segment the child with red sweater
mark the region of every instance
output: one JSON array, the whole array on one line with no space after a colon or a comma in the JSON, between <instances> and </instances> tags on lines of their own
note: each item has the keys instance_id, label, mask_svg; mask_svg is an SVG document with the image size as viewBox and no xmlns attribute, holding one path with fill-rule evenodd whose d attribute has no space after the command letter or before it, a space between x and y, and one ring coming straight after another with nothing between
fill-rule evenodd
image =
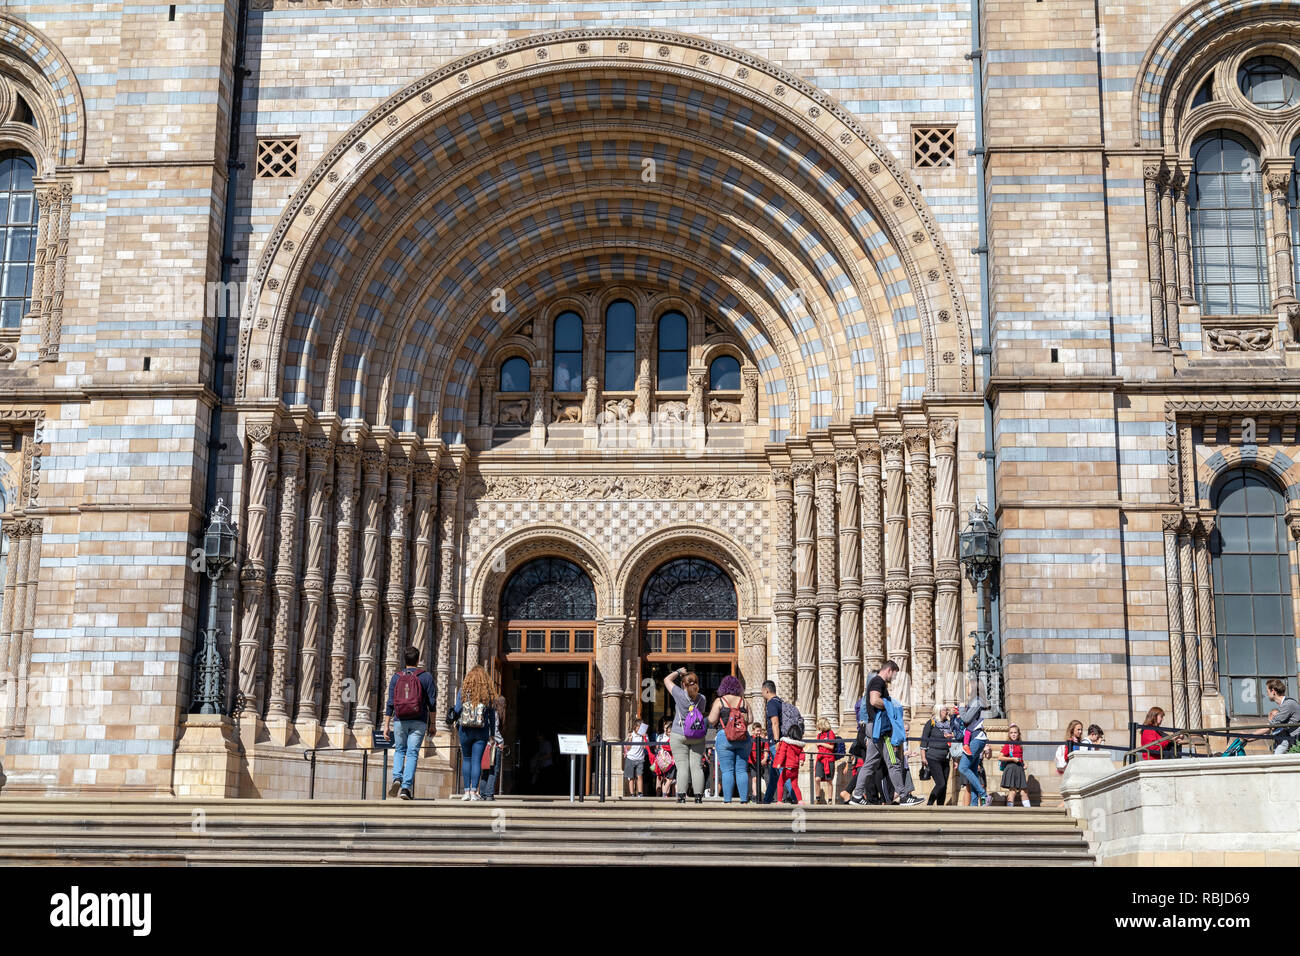
<instances>
[{"instance_id":1,"label":"child with red sweater","mask_svg":"<svg viewBox=\"0 0 1300 956\"><path fill-rule=\"evenodd\" d=\"M803 730L799 724L794 724L780 741L773 759L774 764L781 772L778 782L778 793L784 801L787 781L793 792L794 800L789 802L802 803L802 794L798 784L798 775L799 769L805 758L802 737Z\"/></svg>"}]
</instances>

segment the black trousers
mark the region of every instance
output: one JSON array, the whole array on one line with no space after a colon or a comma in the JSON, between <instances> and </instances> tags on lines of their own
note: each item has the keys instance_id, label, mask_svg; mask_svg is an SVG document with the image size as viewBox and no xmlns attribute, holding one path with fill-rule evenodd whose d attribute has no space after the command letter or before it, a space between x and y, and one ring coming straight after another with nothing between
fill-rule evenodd
<instances>
[{"instance_id":1,"label":"black trousers","mask_svg":"<svg viewBox=\"0 0 1300 956\"><path fill-rule=\"evenodd\" d=\"M949 757L946 752L940 759L927 755L926 760L934 785L934 787L926 805L945 805L950 761Z\"/></svg>"}]
</instances>

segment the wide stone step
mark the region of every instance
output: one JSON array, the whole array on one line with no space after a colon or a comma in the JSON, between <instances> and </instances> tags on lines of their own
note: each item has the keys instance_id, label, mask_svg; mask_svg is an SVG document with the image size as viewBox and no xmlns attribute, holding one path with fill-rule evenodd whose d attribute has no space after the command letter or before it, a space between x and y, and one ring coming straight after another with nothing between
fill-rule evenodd
<instances>
[{"instance_id":1,"label":"wide stone step","mask_svg":"<svg viewBox=\"0 0 1300 956\"><path fill-rule=\"evenodd\" d=\"M0 864L185 865L347 865L505 863L524 865L581 864L713 864L740 856L750 862L777 865L835 864L1092 865L1082 830L1063 810L1033 809L807 806L750 806L643 801L571 804L566 801L506 800L487 802L164 800L112 799L0 800Z\"/></svg>"}]
</instances>

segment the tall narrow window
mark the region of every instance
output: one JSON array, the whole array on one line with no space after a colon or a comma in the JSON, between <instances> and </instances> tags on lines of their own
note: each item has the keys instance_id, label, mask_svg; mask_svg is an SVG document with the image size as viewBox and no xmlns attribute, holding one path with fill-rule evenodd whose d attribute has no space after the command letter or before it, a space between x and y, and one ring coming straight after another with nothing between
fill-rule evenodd
<instances>
[{"instance_id":1,"label":"tall narrow window","mask_svg":"<svg viewBox=\"0 0 1300 956\"><path fill-rule=\"evenodd\" d=\"M28 154L8 149L0 153L0 239L3 243L3 261L0 265L0 328L19 328L24 315L29 311L38 213L33 182L36 164Z\"/></svg>"},{"instance_id":2,"label":"tall narrow window","mask_svg":"<svg viewBox=\"0 0 1300 956\"><path fill-rule=\"evenodd\" d=\"M613 391L629 391L635 388L635 307L627 300L619 300L610 304L606 311L605 346L605 389Z\"/></svg>"},{"instance_id":3,"label":"tall narrow window","mask_svg":"<svg viewBox=\"0 0 1300 956\"><path fill-rule=\"evenodd\" d=\"M499 391L504 392L526 392L530 390L530 366L524 358L516 356L506 360L501 367Z\"/></svg>"},{"instance_id":4,"label":"tall narrow window","mask_svg":"<svg viewBox=\"0 0 1300 956\"><path fill-rule=\"evenodd\" d=\"M677 311L669 311L662 315L658 324L658 386L659 390L684 391L687 387L688 348L687 343L687 321L684 315Z\"/></svg>"},{"instance_id":5,"label":"tall narrow window","mask_svg":"<svg viewBox=\"0 0 1300 956\"><path fill-rule=\"evenodd\" d=\"M1259 315L1269 307L1267 260L1259 156L1254 147L1241 136L1227 131L1216 131L1201 139L1192 149L1194 168L1190 192L1193 268L1197 297L1204 313L1213 315Z\"/></svg>"},{"instance_id":6,"label":"tall narrow window","mask_svg":"<svg viewBox=\"0 0 1300 956\"><path fill-rule=\"evenodd\" d=\"M740 390L740 363L734 356L725 355L717 358L710 364L710 389L717 391Z\"/></svg>"},{"instance_id":7,"label":"tall narrow window","mask_svg":"<svg viewBox=\"0 0 1300 956\"><path fill-rule=\"evenodd\" d=\"M570 311L562 312L556 319L553 328L553 355L554 359L553 388L555 392L582 392L582 355L583 337L582 320L577 313Z\"/></svg>"},{"instance_id":8,"label":"tall narrow window","mask_svg":"<svg viewBox=\"0 0 1300 956\"><path fill-rule=\"evenodd\" d=\"M1235 469L1223 478L1216 492L1217 524L1211 545L1215 599L1215 621L1221 689L1233 715L1264 715L1270 706L1263 684L1271 677L1286 679L1294 696L1296 685L1290 568L1283 496L1271 482L1252 469Z\"/></svg>"},{"instance_id":9,"label":"tall narrow window","mask_svg":"<svg viewBox=\"0 0 1300 956\"><path fill-rule=\"evenodd\" d=\"M1293 158L1293 166L1289 189L1289 217L1290 223L1293 271L1297 282L1300 283L1300 138L1296 138L1291 144L1290 151Z\"/></svg>"}]
</instances>

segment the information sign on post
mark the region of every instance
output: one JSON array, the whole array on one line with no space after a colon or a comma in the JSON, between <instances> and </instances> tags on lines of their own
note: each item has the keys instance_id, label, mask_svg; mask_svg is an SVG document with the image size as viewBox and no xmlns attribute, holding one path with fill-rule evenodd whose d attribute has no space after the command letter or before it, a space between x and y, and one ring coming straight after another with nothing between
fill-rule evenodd
<instances>
[{"instance_id":1,"label":"information sign on post","mask_svg":"<svg viewBox=\"0 0 1300 956\"><path fill-rule=\"evenodd\" d=\"M570 755L570 803L575 802L575 799L579 799L576 794L577 776L577 761L579 756L587 757L589 747L586 736L582 734L557 734L560 755Z\"/></svg>"}]
</instances>

